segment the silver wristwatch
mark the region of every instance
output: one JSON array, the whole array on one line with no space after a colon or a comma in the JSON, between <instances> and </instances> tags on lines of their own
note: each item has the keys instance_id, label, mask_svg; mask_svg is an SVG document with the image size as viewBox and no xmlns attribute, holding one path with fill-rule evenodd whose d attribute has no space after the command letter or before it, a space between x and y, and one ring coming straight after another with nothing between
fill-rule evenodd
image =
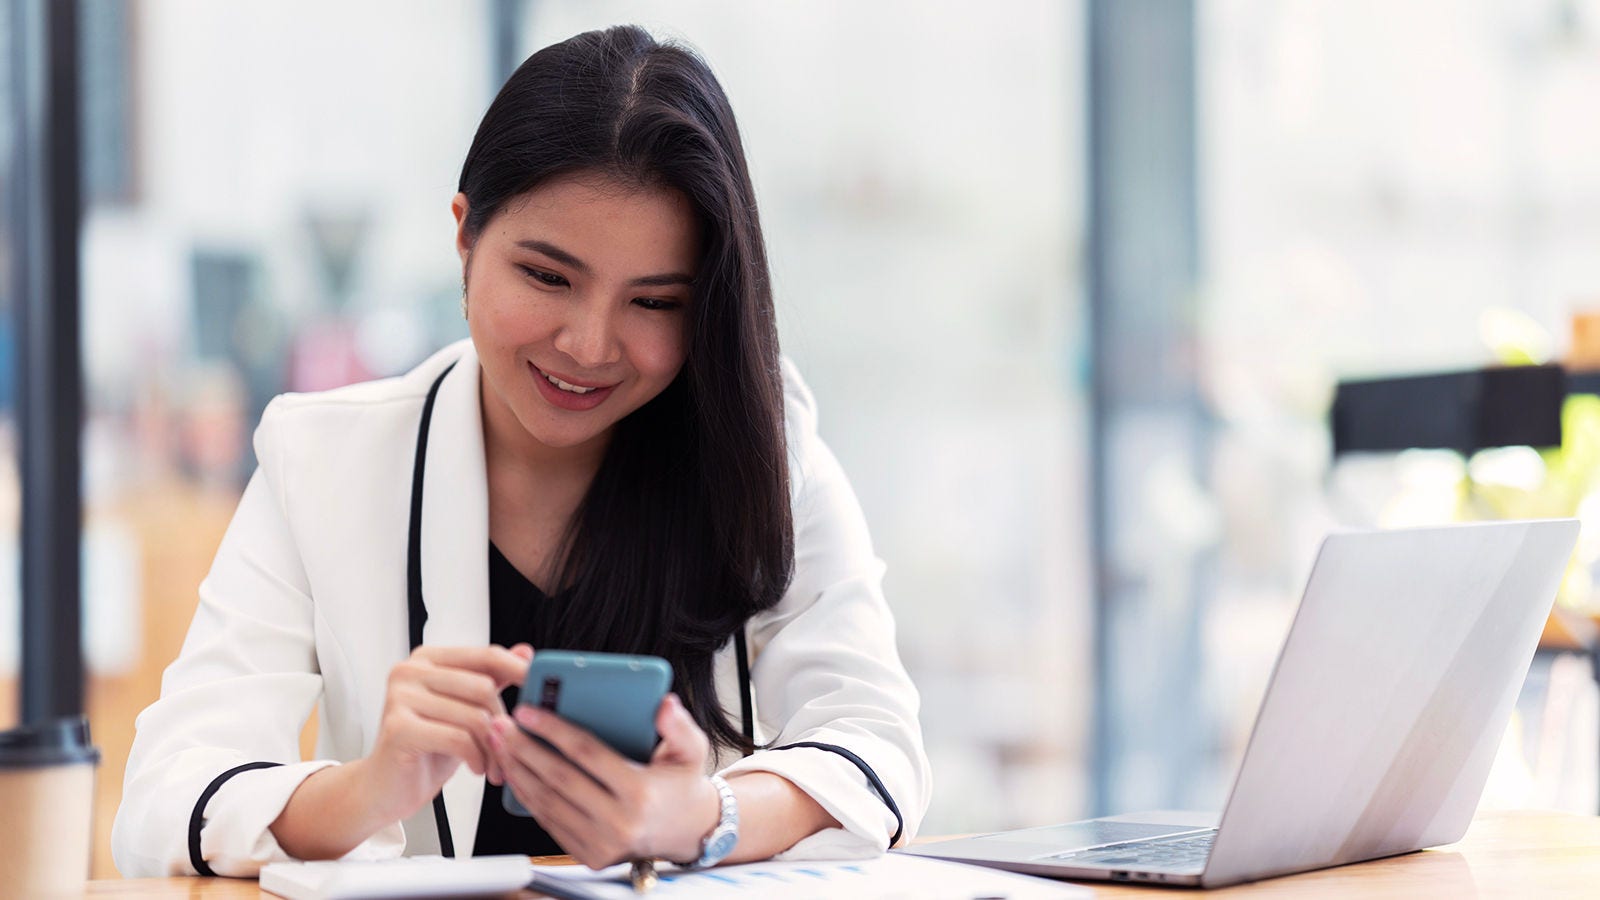
<instances>
[{"instance_id":1,"label":"silver wristwatch","mask_svg":"<svg viewBox=\"0 0 1600 900\"><path fill-rule=\"evenodd\" d=\"M702 842L701 855L696 861L690 864L690 868L704 868L714 866L728 856L737 844L739 833L739 821L736 798L727 782L721 776L713 775L709 778L718 791L720 803L720 819L716 826Z\"/></svg>"}]
</instances>

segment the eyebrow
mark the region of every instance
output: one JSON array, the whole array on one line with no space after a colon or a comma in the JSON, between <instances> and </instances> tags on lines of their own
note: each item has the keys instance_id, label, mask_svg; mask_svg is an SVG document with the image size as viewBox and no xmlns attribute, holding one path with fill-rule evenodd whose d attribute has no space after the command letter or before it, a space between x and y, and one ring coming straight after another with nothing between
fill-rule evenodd
<instances>
[{"instance_id":1,"label":"eyebrow","mask_svg":"<svg viewBox=\"0 0 1600 900\"><path fill-rule=\"evenodd\" d=\"M586 275L591 274L591 267L570 253L548 242L534 239L516 241L516 246L541 253ZM692 276L680 273L664 273L633 278L628 284L638 286L665 286L680 285L693 286L694 280Z\"/></svg>"}]
</instances>

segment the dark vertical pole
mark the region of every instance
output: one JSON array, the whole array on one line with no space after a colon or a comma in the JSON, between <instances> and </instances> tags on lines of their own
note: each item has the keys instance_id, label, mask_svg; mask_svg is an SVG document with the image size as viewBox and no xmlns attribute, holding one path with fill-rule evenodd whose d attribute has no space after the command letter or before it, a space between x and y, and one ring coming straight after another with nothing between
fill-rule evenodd
<instances>
[{"instance_id":1,"label":"dark vertical pole","mask_svg":"<svg viewBox=\"0 0 1600 900\"><path fill-rule=\"evenodd\" d=\"M1106 192L1099 184L1106 176L1099 136L1108 115L1101 34L1104 16L1099 0L1091 0L1085 5L1086 17L1088 145L1086 265L1089 344L1091 350L1090 405L1090 470L1091 504L1090 555L1093 567L1093 631L1091 673L1092 696L1090 737L1091 815L1107 815L1110 796L1108 769L1112 749L1111 730L1113 722L1109 676L1111 661L1109 657L1110 629L1107 596L1107 478L1106 440L1107 401L1105 387L1107 328L1104 289L1103 233L1100 225L1105 215Z\"/></svg>"},{"instance_id":2,"label":"dark vertical pole","mask_svg":"<svg viewBox=\"0 0 1600 900\"><path fill-rule=\"evenodd\" d=\"M17 201L19 378L18 402L22 499L21 545L22 651L22 718L25 724L83 712L79 585L81 380L79 362L78 306L80 193L76 0L20 0L17 5L21 55L17 168L28 176L14 187Z\"/></svg>"},{"instance_id":3,"label":"dark vertical pole","mask_svg":"<svg viewBox=\"0 0 1600 900\"><path fill-rule=\"evenodd\" d=\"M1183 583L1151 578L1139 568L1161 558L1157 525L1142 516L1150 470L1178 459L1195 479L1202 481L1209 431L1196 390L1195 287L1198 275L1194 0L1088 0L1088 303L1092 347L1091 456L1095 606L1092 770L1094 811L1103 814L1123 807L1180 806L1203 742L1198 635L1208 560L1176 546L1165 555L1189 567Z\"/></svg>"}]
</instances>

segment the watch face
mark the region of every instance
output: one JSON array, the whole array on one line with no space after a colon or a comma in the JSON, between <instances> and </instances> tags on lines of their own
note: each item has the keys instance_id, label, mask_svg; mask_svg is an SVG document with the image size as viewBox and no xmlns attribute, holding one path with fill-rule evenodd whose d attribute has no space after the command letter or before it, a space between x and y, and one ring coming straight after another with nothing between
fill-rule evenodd
<instances>
[{"instance_id":1,"label":"watch face","mask_svg":"<svg viewBox=\"0 0 1600 900\"><path fill-rule=\"evenodd\" d=\"M720 861L733 851L738 838L737 832L730 830L716 836L711 840L706 848L706 856Z\"/></svg>"}]
</instances>

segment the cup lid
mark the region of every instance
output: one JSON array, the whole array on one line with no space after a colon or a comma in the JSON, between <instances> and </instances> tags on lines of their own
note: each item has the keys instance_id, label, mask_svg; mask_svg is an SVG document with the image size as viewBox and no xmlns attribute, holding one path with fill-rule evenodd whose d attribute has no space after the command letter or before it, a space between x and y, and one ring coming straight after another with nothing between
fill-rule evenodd
<instances>
[{"instance_id":1,"label":"cup lid","mask_svg":"<svg viewBox=\"0 0 1600 900\"><path fill-rule=\"evenodd\" d=\"M83 716L59 718L22 726L0 733L0 769L98 762L100 753L90 742L88 723Z\"/></svg>"}]
</instances>

